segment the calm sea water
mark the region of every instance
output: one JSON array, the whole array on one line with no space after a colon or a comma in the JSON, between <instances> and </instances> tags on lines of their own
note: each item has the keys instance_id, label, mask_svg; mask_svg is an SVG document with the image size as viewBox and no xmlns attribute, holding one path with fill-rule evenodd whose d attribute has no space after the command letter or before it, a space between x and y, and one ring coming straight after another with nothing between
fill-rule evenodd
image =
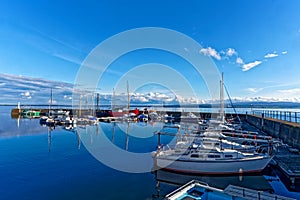
<instances>
[{"instance_id":1,"label":"calm sea water","mask_svg":"<svg viewBox=\"0 0 300 200\"><path fill-rule=\"evenodd\" d=\"M159 123L131 123L101 123L97 126L79 127L73 130L67 130L62 127L57 127L52 130L39 124L39 120L31 119L11 119L10 113L11 107L0 107L0 199L126 199L159 199L179 186L193 179L198 179L217 187L223 188L230 184L259 189L270 190L280 194L300 198L300 194L288 191L284 183L273 170L267 170L263 175L247 176L214 177L204 176L194 176L178 174L163 171L139 173L130 173L117 170L107 166L98 160L90 153L91 149L101 152L109 157L122 167L129 164L116 157L114 153L100 144L105 138L124 152L147 153L155 150L157 143L157 136L152 132L160 130L163 124ZM151 170L153 166L152 157L144 157L144 164ZM167 143L173 138L167 137L162 139L162 143Z\"/></svg>"}]
</instances>

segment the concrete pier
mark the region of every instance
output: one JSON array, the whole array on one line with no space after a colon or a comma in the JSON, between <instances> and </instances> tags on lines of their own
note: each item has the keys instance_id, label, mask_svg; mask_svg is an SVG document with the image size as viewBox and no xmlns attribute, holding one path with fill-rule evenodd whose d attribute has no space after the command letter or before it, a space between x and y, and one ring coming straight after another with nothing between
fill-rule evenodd
<instances>
[{"instance_id":1,"label":"concrete pier","mask_svg":"<svg viewBox=\"0 0 300 200\"><path fill-rule=\"evenodd\" d=\"M300 125L299 123L291 122L286 121L272 118L266 118L262 115L263 116L250 115L246 115L245 118L246 122L258 128L274 138L278 138L284 142L284 143L289 145L295 148L300 149Z\"/></svg>"},{"instance_id":2,"label":"concrete pier","mask_svg":"<svg viewBox=\"0 0 300 200\"><path fill-rule=\"evenodd\" d=\"M279 148L274 157L274 161L276 161L281 171L287 176L290 181L291 187L295 187L300 180L300 156L299 152L300 146L300 124L272 118L267 118L263 116L265 115L260 116L252 115L245 115L245 121L261 130L274 138L278 138L289 146L284 146Z\"/></svg>"}]
</instances>

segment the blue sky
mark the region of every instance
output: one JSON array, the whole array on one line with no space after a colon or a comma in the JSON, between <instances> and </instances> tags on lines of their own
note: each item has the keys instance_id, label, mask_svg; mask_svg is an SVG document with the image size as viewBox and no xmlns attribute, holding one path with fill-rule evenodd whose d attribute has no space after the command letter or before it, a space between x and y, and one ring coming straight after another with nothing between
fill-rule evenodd
<instances>
[{"instance_id":1,"label":"blue sky","mask_svg":"<svg viewBox=\"0 0 300 200\"><path fill-rule=\"evenodd\" d=\"M74 2L75 1L0 1L0 73L26 76L70 83L74 83L78 71L82 62L99 43L116 34L131 29L145 27L161 27L171 29L182 33L192 38L202 46L198 55L211 57L220 71L225 73L225 83L232 97L244 99L252 99L257 98L275 100L288 99L294 101L300 101L300 70L299 66L300 56L300 1L294 0L283 1L275 0L256 0L246 1L234 0L180 1L176 0L162 1L95 1L91 0ZM192 76L193 72L185 61L163 52L144 50L146 51L134 52L122 57L111 66L112 70L105 75L105 79L100 87L103 93L111 92L114 84L126 71L138 65L154 62L172 66L181 73L185 74L189 82L194 85L196 90L205 93L205 86L201 77ZM141 86L140 91L150 88L159 90L159 88ZM202 96L207 99L207 94Z\"/></svg>"}]
</instances>

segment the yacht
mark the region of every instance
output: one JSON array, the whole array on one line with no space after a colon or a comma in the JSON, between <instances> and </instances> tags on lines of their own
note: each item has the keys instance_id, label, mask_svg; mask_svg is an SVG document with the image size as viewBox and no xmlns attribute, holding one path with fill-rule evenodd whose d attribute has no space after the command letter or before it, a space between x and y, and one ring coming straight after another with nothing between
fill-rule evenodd
<instances>
[{"instance_id":1,"label":"yacht","mask_svg":"<svg viewBox=\"0 0 300 200\"><path fill-rule=\"evenodd\" d=\"M272 158L269 154L260 154L256 152L249 153L243 152L233 149L228 149L216 147L212 148L203 148L203 145L193 144L187 148L161 148L159 147L157 151L153 152L154 161L157 167L172 171L184 173L207 174L231 174L252 173L261 172L265 168Z\"/></svg>"}]
</instances>

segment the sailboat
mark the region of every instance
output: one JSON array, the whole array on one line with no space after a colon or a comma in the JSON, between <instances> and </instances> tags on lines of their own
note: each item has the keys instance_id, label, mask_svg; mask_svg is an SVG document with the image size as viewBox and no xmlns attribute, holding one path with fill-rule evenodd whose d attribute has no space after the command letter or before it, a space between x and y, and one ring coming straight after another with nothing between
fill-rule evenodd
<instances>
[{"instance_id":1,"label":"sailboat","mask_svg":"<svg viewBox=\"0 0 300 200\"><path fill-rule=\"evenodd\" d=\"M196 145L191 141L190 143L186 143L184 148L176 146L174 148L162 147L164 148L159 147L153 154L154 161L157 167L172 171L184 173L209 174L231 174L252 173L261 172L265 168L272 158L272 156L267 153L258 153L254 151L245 153L236 149L226 148L223 146L212 145L208 148L204 142ZM223 73L222 75L222 79L220 83L220 103L221 107L220 112L220 117L214 120L213 124L224 124L225 119L224 112L223 87ZM215 128L213 125L209 131L203 132L210 137L214 137L220 134L219 130L215 131L211 130Z\"/></svg>"},{"instance_id":2,"label":"sailboat","mask_svg":"<svg viewBox=\"0 0 300 200\"><path fill-rule=\"evenodd\" d=\"M160 150L156 151L154 155L155 163L158 167L163 168L167 170L179 172L184 173L207 174L231 174L252 173L261 172L265 168L272 158L273 157L267 154L249 153L243 153L237 150L229 149L223 149L216 147L212 149L201 148L201 146L197 147L191 146L186 149L172 149Z\"/></svg>"},{"instance_id":3,"label":"sailboat","mask_svg":"<svg viewBox=\"0 0 300 200\"><path fill-rule=\"evenodd\" d=\"M130 110L130 99L129 84L127 80L127 108L125 109L117 109L116 106L116 96L114 88L113 89L113 95L112 110L110 114L111 117L119 118L120 119L129 121L134 119L139 113L138 109L132 110Z\"/></svg>"},{"instance_id":4,"label":"sailboat","mask_svg":"<svg viewBox=\"0 0 300 200\"><path fill-rule=\"evenodd\" d=\"M51 87L50 99L48 112L48 116L42 116L40 119L40 124L45 124L49 126L54 126L55 124L55 122L51 115L52 98L52 89Z\"/></svg>"}]
</instances>

